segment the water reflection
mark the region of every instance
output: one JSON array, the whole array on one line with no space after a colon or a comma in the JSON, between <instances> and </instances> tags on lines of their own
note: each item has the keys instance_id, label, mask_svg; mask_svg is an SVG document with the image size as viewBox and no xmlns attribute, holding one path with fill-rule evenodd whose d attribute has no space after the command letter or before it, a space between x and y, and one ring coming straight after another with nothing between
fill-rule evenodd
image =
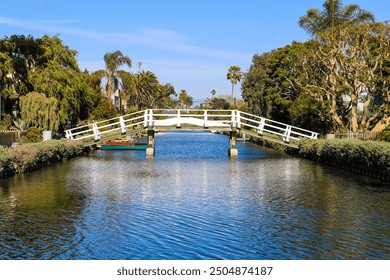
<instances>
[{"instance_id":1,"label":"water reflection","mask_svg":"<svg viewBox=\"0 0 390 280\"><path fill-rule=\"evenodd\" d=\"M156 143L156 158L147 160L143 152L123 151L97 151L86 157L82 157L38 171L1 181L0 196L0 259L388 259L390 255L388 243L390 188L386 184L308 161L295 158L247 143L239 143L239 158L231 160L227 157L228 138L222 135L192 133L186 134L157 134Z\"/></svg>"}]
</instances>

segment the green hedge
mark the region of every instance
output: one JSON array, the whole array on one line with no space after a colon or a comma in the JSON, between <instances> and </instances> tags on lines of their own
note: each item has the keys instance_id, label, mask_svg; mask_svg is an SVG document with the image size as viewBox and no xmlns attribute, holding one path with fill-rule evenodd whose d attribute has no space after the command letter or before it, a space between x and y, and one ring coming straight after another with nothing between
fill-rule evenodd
<instances>
[{"instance_id":1,"label":"green hedge","mask_svg":"<svg viewBox=\"0 0 390 280\"><path fill-rule=\"evenodd\" d=\"M5 172L10 172L12 168L14 158L11 148L8 148L0 145L0 174L4 173Z\"/></svg>"},{"instance_id":2,"label":"green hedge","mask_svg":"<svg viewBox=\"0 0 390 280\"><path fill-rule=\"evenodd\" d=\"M353 166L363 166L372 169L379 169L390 173L390 144L387 142L354 140L350 139L342 139L326 140L320 139L315 141L309 140L302 141L299 145L299 154L310 159L326 163L339 162Z\"/></svg>"},{"instance_id":3,"label":"green hedge","mask_svg":"<svg viewBox=\"0 0 390 280\"><path fill-rule=\"evenodd\" d=\"M73 157L84 153L84 148L81 142L64 139L60 140L53 140L36 143L25 144L17 146L14 148L8 148L0 147L0 174L4 177L12 173L16 173L23 172L35 169L41 166L60 161L65 158Z\"/></svg>"}]
</instances>

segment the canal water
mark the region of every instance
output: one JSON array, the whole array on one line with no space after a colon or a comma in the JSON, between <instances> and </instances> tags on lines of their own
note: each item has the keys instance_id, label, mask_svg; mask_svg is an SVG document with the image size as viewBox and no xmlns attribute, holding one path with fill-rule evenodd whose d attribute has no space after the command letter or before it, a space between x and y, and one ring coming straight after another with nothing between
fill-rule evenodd
<instances>
[{"instance_id":1,"label":"canal water","mask_svg":"<svg viewBox=\"0 0 390 280\"><path fill-rule=\"evenodd\" d=\"M88 156L80 157L36 171L0 180L0 259L228 259L390 259L390 187L387 183L284 154L248 143L238 143L239 158L230 160L227 154L229 140L227 136L196 132L169 132L156 134L156 156L152 159L146 157L144 151L94 151Z\"/></svg>"}]
</instances>

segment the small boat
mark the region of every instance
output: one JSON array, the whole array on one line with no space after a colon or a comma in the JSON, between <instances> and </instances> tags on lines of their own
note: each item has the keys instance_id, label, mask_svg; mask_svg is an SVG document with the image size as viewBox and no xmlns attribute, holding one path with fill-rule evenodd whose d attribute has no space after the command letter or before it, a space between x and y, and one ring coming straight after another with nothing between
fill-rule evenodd
<instances>
[{"instance_id":1,"label":"small boat","mask_svg":"<svg viewBox=\"0 0 390 280\"><path fill-rule=\"evenodd\" d=\"M146 150L147 148L147 143L139 143L138 141L131 139L127 139L125 140L114 140L106 141L101 147L102 150Z\"/></svg>"}]
</instances>

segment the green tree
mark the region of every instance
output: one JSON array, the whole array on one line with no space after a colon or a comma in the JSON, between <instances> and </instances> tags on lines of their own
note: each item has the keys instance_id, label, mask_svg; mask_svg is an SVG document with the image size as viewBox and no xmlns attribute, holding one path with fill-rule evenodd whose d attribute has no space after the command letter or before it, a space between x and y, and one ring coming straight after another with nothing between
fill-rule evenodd
<instances>
[{"instance_id":1,"label":"green tree","mask_svg":"<svg viewBox=\"0 0 390 280\"><path fill-rule=\"evenodd\" d=\"M17 98L33 91L43 93L48 97L53 97L58 101L60 120L60 126L71 120L76 123L79 118L87 118L90 107L90 88L85 74L80 72L76 58L77 51L71 49L63 44L59 37L55 36L51 37L46 35L41 38L36 39L31 36L20 36L14 35L0 41L0 83L0 88L1 94L4 99Z\"/></svg>"},{"instance_id":2,"label":"green tree","mask_svg":"<svg viewBox=\"0 0 390 280\"><path fill-rule=\"evenodd\" d=\"M307 11L305 15L300 18L299 22L299 26L306 30L310 34L313 36L318 36L319 33L325 31L329 31L332 33L335 27L342 25L349 24L356 25L365 22L372 22L375 20L373 14L360 8L360 6L355 4L350 4L343 6L342 1L338 0L325 0L323 5L324 9L321 11L316 8L312 8Z\"/></svg>"},{"instance_id":3,"label":"green tree","mask_svg":"<svg viewBox=\"0 0 390 280\"><path fill-rule=\"evenodd\" d=\"M248 103L248 108L251 113L262 116L267 117L271 117L271 116L267 102L268 99L265 95L265 91L268 77L267 70L269 57L270 57L272 53L268 52L261 55L254 55L252 59L252 63L248 71L245 75L242 84L242 96L244 100Z\"/></svg>"},{"instance_id":4,"label":"green tree","mask_svg":"<svg viewBox=\"0 0 390 280\"><path fill-rule=\"evenodd\" d=\"M306 45L298 42L292 42L294 43L262 55L255 55L253 58L253 63L245 77L242 86L242 95L244 100L248 103L248 107L251 112L255 114L264 116L278 121L291 122L288 110L292 104L297 98L302 90L302 83L299 74L302 70L302 59L307 49Z\"/></svg>"},{"instance_id":5,"label":"green tree","mask_svg":"<svg viewBox=\"0 0 390 280\"><path fill-rule=\"evenodd\" d=\"M156 104L157 108L176 108L177 106L177 94L174 87L169 83L160 86L160 96L158 99Z\"/></svg>"},{"instance_id":6,"label":"green tree","mask_svg":"<svg viewBox=\"0 0 390 280\"><path fill-rule=\"evenodd\" d=\"M229 109L230 105L228 101L224 98L220 98L214 97L216 98L212 98L207 104L210 109L220 109L224 110Z\"/></svg>"},{"instance_id":7,"label":"green tree","mask_svg":"<svg viewBox=\"0 0 390 280\"><path fill-rule=\"evenodd\" d=\"M105 69L96 71L95 75L100 77L100 79L106 78L107 82L105 88L105 92L107 97L111 99L115 92L115 91L119 89L120 84L118 72L120 66L127 65L130 69L132 65L131 59L127 56L123 55L122 51L117 50L112 53L108 52L104 55Z\"/></svg>"},{"instance_id":8,"label":"green tree","mask_svg":"<svg viewBox=\"0 0 390 280\"><path fill-rule=\"evenodd\" d=\"M28 76L28 81L35 91L43 93L48 97L52 97L59 101L59 107L60 125L63 126L70 120L73 124L77 123L78 119L86 119L92 106L92 100L91 98L92 90L88 82L88 75L80 71L76 58L77 52L64 45L58 37L54 37L44 36L41 40L40 44L42 51L41 55L38 57L39 65L34 71L29 71Z\"/></svg>"},{"instance_id":9,"label":"green tree","mask_svg":"<svg viewBox=\"0 0 390 280\"><path fill-rule=\"evenodd\" d=\"M25 121L28 126L35 127L41 130L57 130L59 126L60 122L60 118L58 108L58 102L56 98L52 97L46 97L44 93L31 92L26 95L21 97L20 100L21 118Z\"/></svg>"},{"instance_id":10,"label":"green tree","mask_svg":"<svg viewBox=\"0 0 390 280\"><path fill-rule=\"evenodd\" d=\"M92 92L91 96L92 104L90 109L89 120L96 120L109 119L117 116L117 111L115 106L110 99L106 97L103 93L103 89L101 86L101 79L99 73L93 72L88 77L88 82Z\"/></svg>"},{"instance_id":11,"label":"green tree","mask_svg":"<svg viewBox=\"0 0 390 280\"><path fill-rule=\"evenodd\" d=\"M335 125L334 129L345 129L349 126L355 132L359 130L368 130L379 131L384 129L390 122L389 106L390 98L389 84L390 80L388 68L390 64L390 26L380 23L366 23L358 26L342 25L332 34L325 32L320 35L326 40L318 45L313 51L312 60L320 60L323 65L322 79L318 82L313 80L307 85L319 90L316 98L330 104L329 112ZM363 105L361 111L357 110L359 102ZM348 102L347 106L343 105L343 100Z\"/></svg>"},{"instance_id":12,"label":"green tree","mask_svg":"<svg viewBox=\"0 0 390 280\"><path fill-rule=\"evenodd\" d=\"M186 90L181 90L181 91L179 95L179 102L180 108L187 109L191 107L193 103L193 98L189 95L188 94Z\"/></svg>"},{"instance_id":13,"label":"green tree","mask_svg":"<svg viewBox=\"0 0 390 280\"><path fill-rule=\"evenodd\" d=\"M130 103L138 110L144 108L156 108L161 91L161 87L155 74L149 71L144 71L144 70L134 75L135 89L130 97Z\"/></svg>"},{"instance_id":14,"label":"green tree","mask_svg":"<svg viewBox=\"0 0 390 280\"><path fill-rule=\"evenodd\" d=\"M0 121L2 118L3 109L7 99L16 99L20 95L24 95L33 89L32 88L27 79L28 71L33 70L36 63L39 52L39 40L35 39L31 36L17 35L13 35L10 37L5 37L4 39L0 39Z\"/></svg>"},{"instance_id":15,"label":"green tree","mask_svg":"<svg viewBox=\"0 0 390 280\"><path fill-rule=\"evenodd\" d=\"M118 76L120 81L120 86L119 95L121 99L121 106L123 106L124 107L120 109L128 109L129 105L132 105L128 102L131 96L131 95L135 90L135 86L134 75L131 73L124 70L118 70L117 73Z\"/></svg>"},{"instance_id":16,"label":"green tree","mask_svg":"<svg viewBox=\"0 0 390 280\"><path fill-rule=\"evenodd\" d=\"M28 80L28 73L35 70L38 67L40 67L41 62L40 58L43 52L42 43L42 39L36 39L31 36L17 35L13 35L0 40L0 76L2 79L2 83L0 83L0 89L4 98L12 97L13 94L24 95L33 90L33 88ZM49 36L44 36L45 38Z\"/></svg>"},{"instance_id":17,"label":"green tree","mask_svg":"<svg viewBox=\"0 0 390 280\"><path fill-rule=\"evenodd\" d=\"M241 81L242 75L241 68L238 66L232 66L228 69L227 78L227 79L231 81L232 85L232 91L231 95L233 101L234 99L234 85Z\"/></svg>"},{"instance_id":18,"label":"green tree","mask_svg":"<svg viewBox=\"0 0 390 280\"><path fill-rule=\"evenodd\" d=\"M321 91L312 86L318 82L323 82L323 66L320 60L312 57L313 50L317 47L318 41L309 41L305 43L294 42L290 45L272 51L261 55L255 55L249 70L245 76L242 85L243 98L247 103L249 112L269 118L274 120L299 126L320 132L326 130L330 118L329 116L328 103L323 100L314 98L322 95L315 94Z\"/></svg>"}]
</instances>

